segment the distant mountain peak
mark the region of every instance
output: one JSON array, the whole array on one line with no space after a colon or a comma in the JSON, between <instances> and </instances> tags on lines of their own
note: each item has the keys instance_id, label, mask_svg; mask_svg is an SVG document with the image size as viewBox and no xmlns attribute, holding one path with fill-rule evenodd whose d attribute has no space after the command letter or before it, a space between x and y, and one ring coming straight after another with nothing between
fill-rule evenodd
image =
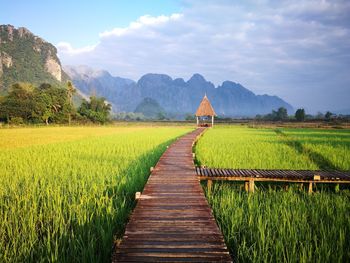
<instances>
[{"instance_id":1,"label":"distant mountain peak","mask_svg":"<svg viewBox=\"0 0 350 263\"><path fill-rule=\"evenodd\" d=\"M194 114L200 102L205 94L209 97L216 114L223 116L237 116L241 117L254 116L257 114L265 114L284 106L290 114L294 108L280 98L274 96L256 95L252 92L241 85L232 81L224 81L221 86L216 87L201 75L196 73L186 82L181 78L177 78L173 80L170 76L163 74L149 73L141 77L137 83L119 85L115 81L116 77L112 77L113 79L101 77L91 77L85 80L82 76L73 79L75 86L84 90L90 87L95 87L97 94L105 97L114 104L119 111L131 112L133 111L158 113L163 111L176 118L182 118L189 113Z\"/></svg>"},{"instance_id":2,"label":"distant mountain peak","mask_svg":"<svg viewBox=\"0 0 350 263\"><path fill-rule=\"evenodd\" d=\"M175 80L174 78L174 83L177 85L182 86L186 85L186 83L183 78L176 78Z\"/></svg>"},{"instance_id":3,"label":"distant mountain peak","mask_svg":"<svg viewBox=\"0 0 350 263\"><path fill-rule=\"evenodd\" d=\"M162 84L166 83L165 84L169 83L173 81L171 77L165 74L149 73L148 73L144 75L139 79L138 84L142 84L140 85L146 84L151 82L152 83L157 83L158 85Z\"/></svg>"},{"instance_id":4,"label":"distant mountain peak","mask_svg":"<svg viewBox=\"0 0 350 263\"><path fill-rule=\"evenodd\" d=\"M199 73L195 73L189 80L188 82L196 81L197 82L207 82L205 78L200 74Z\"/></svg>"},{"instance_id":5,"label":"distant mountain peak","mask_svg":"<svg viewBox=\"0 0 350 263\"><path fill-rule=\"evenodd\" d=\"M235 90L235 92L238 92L243 93L249 95L255 96L255 94L251 91L244 87L240 84L232 81L224 81L221 86L218 87L221 88Z\"/></svg>"}]
</instances>

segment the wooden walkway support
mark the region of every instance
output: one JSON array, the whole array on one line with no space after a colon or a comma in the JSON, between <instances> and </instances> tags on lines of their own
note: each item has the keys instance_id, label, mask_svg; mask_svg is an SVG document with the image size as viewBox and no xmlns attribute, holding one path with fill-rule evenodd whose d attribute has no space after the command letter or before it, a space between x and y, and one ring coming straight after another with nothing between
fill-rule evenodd
<instances>
[{"instance_id":1,"label":"wooden walkway support","mask_svg":"<svg viewBox=\"0 0 350 263\"><path fill-rule=\"evenodd\" d=\"M180 138L166 150L153 170L133 212L120 245L115 250L112 257L112 262L211 262L215 261L224 262L232 262L221 232L218 227L205 197L196 173L192 157L192 144L203 131L203 127L198 129Z\"/></svg>"},{"instance_id":2,"label":"wooden walkway support","mask_svg":"<svg viewBox=\"0 0 350 263\"><path fill-rule=\"evenodd\" d=\"M282 182L308 184L308 189L309 193L312 193L313 187L316 183L333 183L337 185L342 184L350 184L350 171L323 171L301 170L264 170L242 169L220 169L212 168L196 167L196 173L200 180L206 180L209 190L212 186L212 181L241 181L245 182L245 190L249 192L254 192L255 187L253 182Z\"/></svg>"}]
</instances>

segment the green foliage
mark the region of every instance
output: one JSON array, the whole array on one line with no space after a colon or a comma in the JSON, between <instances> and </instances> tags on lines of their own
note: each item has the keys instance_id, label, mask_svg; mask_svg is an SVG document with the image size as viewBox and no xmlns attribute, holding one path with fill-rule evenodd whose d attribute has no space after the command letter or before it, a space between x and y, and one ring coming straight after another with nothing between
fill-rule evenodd
<instances>
[{"instance_id":1,"label":"green foliage","mask_svg":"<svg viewBox=\"0 0 350 263\"><path fill-rule=\"evenodd\" d=\"M151 98L146 98L141 101L141 102L136 108L134 112L137 113L142 113L146 118L151 119L157 119L162 120L166 119L166 115L164 110L159 104L157 101Z\"/></svg>"},{"instance_id":2,"label":"green foliage","mask_svg":"<svg viewBox=\"0 0 350 263\"><path fill-rule=\"evenodd\" d=\"M295 113L295 117L297 121L301 122L305 120L305 111L302 107L301 109L297 109L297 111Z\"/></svg>"},{"instance_id":3,"label":"green foliage","mask_svg":"<svg viewBox=\"0 0 350 263\"><path fill-rule=\"evenodd\" d=\"M1 103L0 108L0 112L1 116L7 120L16 117L20 117L24 120L28 120L31 118L34 107L34 97L33 93L34 87L29 84L23 84L15 83L11 88L7 96L5 96Z\"/></svg>"},{"instance_id":4,"label":"green foliage","mask_svg":"<svg viewBox=\"0 0 350 263\"><path fill-rule=\"evenodd\" d=\"M277 111L273 110L270 114L264 115L263 116L258 114L258 115L254 118L259 119L274 121L283 121L288 120L288 113L286 108L282 107L280 107Z\"/></svg>"},{"instance_id":5,"label":"green foliage","mask_svg":"<svg viewBox=\"0 0 350 263\"><path fill-rule=\"evenodd\" d=\"M4 144L0 141L0 262L109 262L114 236L118 238L122 236L125 225L135 204L134 197L136 191L141 191L149 174L149 168L155 165L161 155L172 140L190 130L177 127L137 128L111 127L78 128L74 127L46 128L30 129L0 129L0 137L9 143ZM38 145L44 141L45 145Z\"/></svg>"},{"instance_id":6,"label":"green foliage","mask_svg":"<svg viewBox=\"0 0 350 263\"><path fill-rule=\"evenodd\" d=\"M93 122L100 123L102 124L107 122L111 120L110 119L109 117L111 109L111 105L106 102L105 98L98 98L94 96L91 96L89 101L84 100L78 110L79 114Z\"/></svg>"},{"instance_id":7,"label":"green foliage","mask_svg":"<svg viewBox=\"0 0 350 263\"><path fill-rule=\"evenodd\" d=\"M196 118L194 114L187 113L185 116L185 120L191 121L189 120L195 120Z\"/></svg>"},{"instance_id":8,"label":"green foliage","mask_svg":"<svg viewBox=\"0 0 350 263\"><path fill-rule=\"evenodd\" d=\"M52 76L45 68L46 58L51 57L60 63L56 55L57 51L54 46L37 38L32 34L26 34L20 37L17 30L15 28L12 41L8 40L8 34L6 31L2 31L0 36L2 40L0 47L0 53L4 52L12 57L13 64L10 68L3 67L3 73L0 79L0 91L2 88L6 90L14 84L18 82L27 82L32 83L35 85L39 85L44 82L47 82L57 86L62 86L64 85Z\"/></svg>"},{"instance_id":9,"label":"green foliage","mask_svg":"<svg viewBox=\"0 0 350 263\"><path fill-rule=\"evenodd\" d=\"M295 150L291 148L282 141L272 129L252 129L245 127L233 126L235 127L225 127L217 126L206 132L198 142L196 146L196 156L200 164L203 164L209 167L215 167L245 169L317 169L317 167L306 158L297 154Z\"/></svg>"},{"instance_id":10,"label":"green foliage","mask_svg":"<svg viewBox=\"0 0 350 263\"><path fill-rule=\"evenodd\" d=\"M55 87L50 84L43 84L38 87L35 87L29 84L23 83L16 83L11 88L7 96L6 96L0 101L1 117L3 119L9 120L16 117L20 117L26 122L45 122L47 125L49 122L64 123L68 121L70 115L75 113L74 108L70 102L67 90L65 89Z\"/></svg>"},{"instance_id":11,"label":"green foliage","mask_svg":"<svg viewBox=\"0 0 350 263\"><path fill-rule=\"evenodd\" d=\"M144 115L142 113L126 112L119 112L113 117L118 120L135 121L141 121L146 119Z\"/></svg>"},{"instance_id":12,"label":"green foliage","mask_svg":"<svg viewBox=\"0 0 350 263\"><path fill-rule=\"evenodd\" d=\"M10 121L11 124L14 125L22 125L24 123L23 118L19 117L12 117Z\"/></svg>"},{"instance_id":13,"label":"green foliage","mask_svg":"<svg viewBox=\"0 0 350 263\"><path fill-rule=\"evenodd\" d=\"M283 129L279 130L265 129L255 129L237 126L231 127L216 126L206 132L198 142L196 146L196 155L199 163L209 167L247 169L296 169L300 170L307 169L315 170L320 169L326 169L350 170L350 134L349 130L330 130L308 129Z\"/></svg>"},{"instance_id":14,"label":"green foliage","mask_svg":"<svg viewBox=\"0 0 350 263\"><path fill-rule=\"evenodd\" d=\"M288 118L288 116L287 109L283 107L281 107L276 111L278 112L274 111L273 112L274 117L275 115L274 120L281 120L279 121L287 120Z\"/></svg>"},{"instance_id":15,"label":"green foliage","mask_svg":"<svg viewBox=\"0 0 350 263\"><path fill-rule=\"evenodd\" d=\"M214 183L212 190L206 195L213 210L216 219L224 235L227 244L236 262L346 262L350 255L350 218L348 214L350 207L350 195L348 190L341 190L337 188L338 193L333 193L326 188L319 190L311 196L304 190L299 190L290 185L288 192L278 190L273 184L263 183L256 183L257 187L254 194L249 194L242 192L237 184L231 183ZM215 168L260 169L325 169L350 170L350 130L289 129L252 129L244 127L220 127L216 126L205 133L197 143L196 148L196 156L200 164Z\"/></svg>"},{"instance_id":16,"label":"green foliage","mask_svg":"<svg viewBox=\"0 0 350 263\"><path fill-rule=\"evenodd\" d=\"M210 193L206 194L216 219L224 236L235 262L346 262L350 257L350 218L348 214L350 207L350 196L348 190L344 190L340 193L333 193L325 191L321 191L309 196L306 191L300 191L291 188L287 191L275 190L261 190L251 195L239 190L236 185L228 183L215 183Z\"/></svg>"},{"instance_id":17,"label":"green foliage","mask_svg":"<svg viewBox=\"0 0 350 263\"><path fill-rule=\"evenodd\" d=\"M334 115L334 114L329 111L327 111L325 115L324 114L325 120L330 121L331 119Z\"/></svg>"}]
</instances>

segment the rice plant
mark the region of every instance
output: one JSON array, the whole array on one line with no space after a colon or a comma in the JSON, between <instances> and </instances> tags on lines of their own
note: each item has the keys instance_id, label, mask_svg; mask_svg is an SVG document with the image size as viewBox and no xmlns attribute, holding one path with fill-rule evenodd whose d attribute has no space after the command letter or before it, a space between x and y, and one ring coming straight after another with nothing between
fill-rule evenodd
<instances>
[{"instance_id":1,"label":"rice plant","mask_svg":"<svg viewBox=\"0 0 350 263\"><path fill-rule=\"evenodd\" d=\"M350 193L346 186L336 193L326 187L319 187L313 195L292 186L286 191L267 183L258 183L257 191L250 195L241 190L241 185L225 182L215 182L211 191L206 193L209 202L213 210L216 219L223 233L229 249L236 262L348 262L350 258ZM202 165L221 168L272 169L323 169L350 170L350 130L286 129L252 129L245 127L223 127L219 126L206 132L197 144L196 149L197 162Z\"/></svg>"},{"instance_id":2,"label":"rice plant","mask_svg":"<svg viewBox=\"0 0 350 263\"><path fill-rule=\"evenodd\" d=\"M196 146L196 157L198 163L210 167L229 168L252 169L275 169L308 170L329 169L350 170L350 130L337 130L331 131L327 130L297 129L282 130L270 129L255 129L238 126L218 126L213 129L208 130L202 137Z\"/></svg>"},{"instance_id":3,"label":"rice plant","mask_svg":"<svg viewBox=\"0 0 350 263\"><path fill-rule=\"evenodd\" d=\"M177 137L189 131L189 128L167 128L163 127L153 128L115 128L111 127L99 128L59 128L16 129L0 130L0 262L105 262L109 261L114 239L121 237L128 217L134 205L134 195L136 191L141 191L147 179L150 167L154 165L169 144Z\"/></svg>"},{"instance_id":4,"label":"rice plant","mask_svg":"<svg viewBox=\"0 0 350 263\"><path fill-rule=\"evenodd\" d=\"M266 190L251 194L241 191L231 183L215 183L211 191L206 194L218 224L222 231L231 254L236 262L347 262L350 258L350 192L347 190L336 193L320 191L310 196L304 191L298 191L292 188L287 191Z\"/></svg>"}]
</instances>

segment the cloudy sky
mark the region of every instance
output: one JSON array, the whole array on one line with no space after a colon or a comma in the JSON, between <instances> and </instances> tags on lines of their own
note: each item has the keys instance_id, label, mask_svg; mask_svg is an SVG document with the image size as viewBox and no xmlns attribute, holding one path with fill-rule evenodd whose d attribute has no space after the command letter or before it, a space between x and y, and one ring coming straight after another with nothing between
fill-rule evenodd
<instances>
[{"instance_id":1,"label":"cloudy sky","mask_svg":"<svg viewBox=\"0 0 350 263\"><path fill-rule=\"evenodd\" d=\"M277 0L273 1L263 0L192 0L166 1L162 0L114 1L110 0L94 1L59 1L45 4L41 1L0 0L0 5L6 4L1 14L0 22L23 26L57 46L62 63L69 65L89 65L95 68L106 69L113 75L130 78L136 80L146 73L165 73L173 77L182 77L187 79L194 73L198 72L217 85L226 79L240 83L257 94L278 95L296 107L305 107L309 112L350 109L350 0Z\"/></svg>"}]
</instances>

